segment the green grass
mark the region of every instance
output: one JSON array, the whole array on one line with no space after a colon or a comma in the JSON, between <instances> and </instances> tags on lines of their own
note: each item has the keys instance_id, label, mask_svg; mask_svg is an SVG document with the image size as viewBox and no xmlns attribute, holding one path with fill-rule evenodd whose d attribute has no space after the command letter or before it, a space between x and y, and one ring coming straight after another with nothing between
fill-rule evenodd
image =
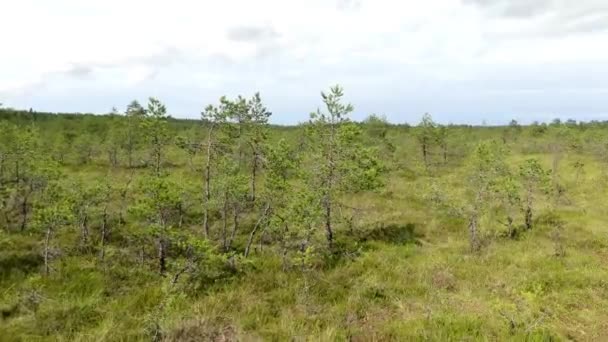
<instances>
[{"instance_id":1,"label":"green grass","mask_svg":"<svg viewBox=\"0 0 608 342\"><path fill-rule=\"evenodd\" d=\"M0 232L0 341L148 341L158 328L166 340L321 341L347 340L362 341L386 340L481 341L511 340L515 341L608 340L608 209L604 198L608 184L604 165L587 155L568 155L562 160L560 176L566 187L568 203L562 203L553 211L566 223L557 242L552 228L542 217L548 217L551 205L547 201L538 208L538 225L512 241L495 234L501 225L491 220L484 224L484 247L479 254L470 254L465 222L435 209L424 198L424 190L433 179L459 189L463 184L464 171L460 160L436 169L428 176L419 161L411 140L398 142L397 156L403 156L382 191L357 195L345 201L363 209L353 232L343 227L337 232L338 240L353 253L335 262L303 273L296 267L284 273L279 254L269 250L254 253L252 260L237 275L211 283L194 291L169 285L169 279L159 277L150 265L139 266L120 244L109 247L107 263L101 264L95 256L86 257L66 248L54 264L54 271L49 278L41 275L40 236ZM510 160L515 163L532 156L541 158L546 167L551 165L550 154L524 155L516 151ZM69 171L92 179L104 173L94 166ZM586 173L577 180L570 163L584 159ZM78 232L68 231L57 238L62 244L73 245ZM192 173L177 165L173 177L186 177ZM555 257L556 242L565 249L565 256ZM118 182L126 180L128 173L119 171L115 176Z\"/></svg>"}]
</instances>

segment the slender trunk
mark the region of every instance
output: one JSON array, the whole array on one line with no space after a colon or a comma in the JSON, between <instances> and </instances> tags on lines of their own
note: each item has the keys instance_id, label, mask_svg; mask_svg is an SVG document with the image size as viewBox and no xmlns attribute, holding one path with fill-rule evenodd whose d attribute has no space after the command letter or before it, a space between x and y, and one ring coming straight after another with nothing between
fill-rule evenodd
<instances>
[{"instance_id":1,"label":"slender trunk","mask_svg":"<svg viewBox=\"0 0 608 342\"><path fill-rule=\"evenodd\" d=\"M11 219L9 215L9 210L7 210L8 197L4 197L6 198L2 198L2 206L3 210L0 210L4 217L5 231L8 232L10 231L10 228L12 225Z\"/></svg>"},{"instance_id":2,"label":"slender trunk","mask_svg":"<svg viewBox=\"0 0 608 342\"><path fill-rule=\"evenodd\" d=\"M108 227L107 212L107 208L104 208L102 219L101 233L100 246L100 258L102 262L105 258L105 249L106 241L108 237Z\"/></svg>"},{"instance_id":3,"label":"slender trunk","mask_svg":"<svg viewBox=\"0 0 608 342\"><path fill-rule=\"evenodd\" d=\"M474 212L471 216L469 220L469 229L470 245L471 251L475 252L479 251L480 247L478 233L478 221L477 212Z\"/></svg>"},{"instance_id":4,"label":"slender trunk","mask_svg":"<svg viewBox=\"0 0 608 342\"><path fill-rule=\"evenodd\" d=\"M21 210L22 220L20 225L20 229L22 232L26 230L27 225L28 215L28 207L29 203L28 203L30 192L26 190L21 205Z\"/></svg>"},{"instance_id":5,"label":"slender trunk","mask_svg":"<svg viewBox=\"0 0 608 342\"><path fill-rule=\"evenodd\" d=\"M333 244L333 237L334 239L333 232L331 218L332 212L331 203L329 199L328 199L325 206L325 217L326 237L328 242L329 248L332 248Z\"/></svg>"},{"instance_id":6,"label":"slender trunk","mask_svg":"<svg viewBox=\"0 0 608 342\"><path fill-rule=\"evenodd\" d=\"M443 145L443 156L444 164L447 164L448 159L447 154L448 148L447 150L447 145Z\"/></svg>"},{"instance_id":7,"label":"slender trunk","mask_svg":"<svg viewBox=\"0 0 608 342\"><path fill-rule=\"evenodd\" d=\"M285 243L282 247L282 268L283 272L287 272L287 271L289 268L287 257L288 250L286 245Z\"/></svg>"},{"instance_id":8,"label":"slender trunk","mask_svg":"<svg viewBox=\"0 0 608 342\"><path fill-rule=\"evenodd\" d=\"M143 243L141 241L140 244L140 264L142 267L145 263L145 247Z\"/></svg>"},{"instance_id":9,"label":"slender trunk","mask_svg":"<svg viewBox=\"0 0 608 342\"><path fill-rule=\"evenodd\" d=\"M223 219L222 228L222 240L223 250L227 252L227 214L228 208L227 199L227 195L225 194L223 207L222 212L222 221Z\"/></svg>"},{"instance_id":10,"label":"slender trunk","mask_svg":"<svg viewBox=\"0 0 608 342\"><path fill-rule=\"evenodd\" d=\"M258 155L254 148L253 155L252 171L251 178L251 201L254 202L256 198L256 179L258 164Z\"/></svg>"},{"instance_id":11,"label":"slender trunk","mask_svg":"<svg viewBox=\"0 0 608 342\"><path fill-rule=\"evenodd\" d=\"M129 146L127 150L128 158L128 167L130 170L133 166L132 152L132 148Z\"/></svg>"},{"instance_id":12,"label":"slender trunk","mask_svg":"<svg viewBox=\"0 0 608 342\"><path fill-rule=\"evenodd\" d=\"M18 160L16 161L15 162L15 176L17 184L19 184L21 179L20 170L20 164Z\"/></svg>"},{"instance_id":13,"label":"slender trunk","mask_svg":"<svg viewBox=\"0 0 608 342\"><path fill-rule=\"evenodd\" d=\"M3 185L4 181L4 177L5 161L5 156L3 155L1 156L0 157L0 185Z\"/></svg>"},{"instance_id":14,"label":"slender trunk","mask_svg":"<svg viewBox=\"0 0 608 342\"><path fill-rule=\"evenodd\" d=\"M260 237L258 247L260 253L262 252L264 243L264 237L266 233L266 226L262 231L260 235Z\"/></svg>"},{"instance_id":15,"label":"slender trunk","mask_svg":"<svg viewBox=\"0 0 608 342\"><path fill-rule=\"evenodd\" d=\"M427 156L428 152L427 151L427 147L426 142L423 142L422 144L422 148L423 160L426 168L427 166L428 168Z\"/></svg>"},{"instance_id":16,"label":"slender trunk","mask_svg":"<svg viewBox=\"0 0 608 342\"><path fill-rule=\"evenodd\" d=\"M163 235L159 238L158 245L158 249L159 267L159 271L160 275L164 276L166 273L166 243Z\"/></svg>"},{"instance_id":17,"label":"slender trunk","mask_svg":"<svg viewBox=\"0 0 608 342\"><path fill-rule=\"evenodd\" d=\"M124 225L126 223L125 216L126 198L127 194L127 190L125 189L121 194L120 206L119 215L119 223L120 225Z\"/></svg>"},{"instance_id":18,"label":"slender trunk","mask_svg":"<svg viewBox=\"0 0 608 342\"><path fill-rule=\"evenodd\" d=\"M176 272L172 279L171 284L173 286L175 286L179 280L179 279L185 272L189 270L190 266L188 262L187 262L185 266Z\"/></svg>"},{"instance_id":19,"label":"slender trunk","mask_svg":"<svg viewBox=\"0 0 608 342\"><path fill-rule=\"evenodd\" d=\"M188 162L190 170L194 172L196 170L194 166L194 162L193 158L196 156L188 152Z\"/></svg>"},{"instance_id":20,"label":"slender trunk","mask_svg":"<svg viewBox=\"0 0 608 342\"><path fill-rule=\"evenodd\" d=\"M239 221L239 211L238 204L235 204L233 210L233 228L228 242L227 249L225 250L229 250L232 246L232 244L236 235L237 229L238 231Z\"/></svg>"},{"instance_id":21,"label":"slender trunk","mask_svg":"<svg viewBox=\"0 0 608 342\"><path fill-rule=\"evenodd\" d=\"M516 236L516 231L512 221L514 221L510 214L507 217L507 223L509 238L514 239Z\"/></svg>"},{"instance_id":22,"label":"slender trunk","mask_svg":"<svg viewBox=\"0 0 608 342\"><path fill-rule=\"evenodd\" d=\"M125 210L129 188L134 176L133 171L132 171L123 189L121 190L120 195L119 221L120 225L124 225L126 223L125 216Z\"/></svg>"},{"instance_id":23,"label":"slender trunk","mask_svg":"<svg viewBox=\"0 0 608 342\"><path fill-rule=\"evenodd\" d=\"M88 215L85 213L81 221L81 242L83 246L86 246L88 243L89 232L88 225Z\"/></svg>"},{"instance_id":24,"label":"slender trunk","mask_svg":"<svg viewBox=\"0 0 608 342\"><path fill-rule=\"evenodd\" d=\"M161 211L159 214L159 220L161 228L160 235L159 233L158 250L159 268L159 272L161 276L165 276L167 268L166 264L167 250L165 234L166 232L166 221L164 216Z\"/></svg>"},{"instance_id":25,"label":"slender trunk","mask_svg":"<svg viewBox=\"0 0 608 342\"><path fill-rule=\"evenodd\" d=\"M178 226L180 228L183 226L184 216L183 204L180 202L178 205L178 213L179 217Z\"/></svg>"},{"instance_id":26,"label":"slender trunk","mask_svg":"<svg viewBox=\"0 0 608 342\"><path fill-rule=\"evenodd\" d=\"M284 273L288 270L289 266L287 258L288 250L286 241L286 237L288 232L288 226L286 222L284 226L283 238L281 239L282 259L282 269Z\"/></svg>"},{"instance_id":27,"label":"slender trunk","mask_svg":"<svg viewBox=\"0 0 608 342\"><path fill-rule=\"evenodd\" d=\"M552 174L554 182L558 174L559 160L555 152L554 153L554 154L552 162Z\"/></svg>"},{"instance_id":28,"label":"slender trunk","mask_svg":"<svg viewBox=\"0 0 608 342\"><path fill-rule=\"evenodd\" d=\"M162 152L158 141L156 141L156 144L154 152L155 154L155 167L156 175L160 177Z\"/></svg>"},{"instance_id":29,"label":"slender trunk","mask_svg":"<svg viewBox=\"0 0 608 342\"><path fill-rule=\"evenodd\" d=\"M304 253L308 248L312 236L313 228L311 224L310 223L306 232L306 235L304 240L300 246L300 252Z\"/></svg>"},{"instance_id":30,"label":"slender trunk","mask_svg":"<svg viewBox=\"0 0 608 342\"><path fill-rule=\"evenodd\" d=\"M248 257L253 240L257 231L268 214L269 209L270 211L270 206L271 205L267 204L262 215L258 220L249 235L248 241L245 249L244 256L246 258Z\"/></svg>"},{"instance_id":31,"label":"slender trunk","mask_svg":"<svg viewBox=\"0 0 608 342\"><path fill-rule=\"evenodd\" d=\"M302 243L300 247L300 251L301 253L305 253L307 251L308 247L308 236L307 239ZM305 272L306 270L306 264L304 259L302 257L300 264L300 268L301 272Z\"/></svg>"},{"instance_id":32,"label":"slender trunk","mask_svg":"<svg viewBox=\"0 0 608 342\"><path fill-rule=\"evenodd\" d=\"M133 119L129 118L128 129L127 147L128 163L128 168L132 168L133 164L132 162L133 146L133 133L132 120Z\"/></svg>"},{"instance_id":33,"label":"slender trunk","mask_svg":"<svg viewBox=\"0 0 608 342\"><path fill-rule=\"evenodd\" d=\"M45 275L49 276L50 271L50 242L52 231L52 229L50 225L47 228L44 247L44 255Z\"/></svg>"},{"instance_id":34,"label":"slender trunk","mask_svg":"<svg viewBox=\"0 0 608 342\"><path fill-rule=\"evenodd\" d=\"M329 151L328 164L328 168L329 172L326 185L327 187L325 196L324 200L325 212L325 220L326 236L330 250L333 246L333 241L334 237L332 225L332 200L333 180L335 168L334 159L334 142L335 128L332 122L330 133Z\"/></svg>"},{"instance_id":35,"label":"slender trunk","mask_svg":"<svg viewBox=\"0 0 608 342\"><path fill-rule=\"evenodd\" d=\"M112 148L109 152L109 156L108 156L111 166L115 168L118 164L117 152L116 149Z\"/></svg>"},{"instance_id":36,"label":"slender trunk","mask_svg":"<svg viewBox=\"0 0 608 342\"><path fill-rule=\"evenodd\" d=\"M120 225L124 225L126 223L123 212L124 210L124 204L122 204L119 213L119 221Z\"/></svg>"},{"instance_id":37,"label":"slender trunk","mask_svg":"<svg viewBox=\"0 0 608 342\"><path fill-rule=\"evenodd\" d=\"M533 219L532 200L532 196L530 192L528 192L527 198L527 202L525 212L525 226L527 230L528 230L532 229L533 223Z\"/></svg>"},{"instance_id":38,"label":"slender trunk","mask_svg":"<svg viewBox=\"0 0 608 342\"><path fill-rule=\"evenodd\" d=\"M210 192L211 170L211 159L212 135L213 128L209 128L209 134L207 144L207 153L205 169L204 182L204 190L203 203L204 201L203 226L205 235L209 240L209 208L208 208L211 196Z\"/></svg>"},{"instance_id":39,"label":"slender trunk","mask_svg":"<svg viewBox=\"0 0 608 342\"><path fill-rule=\"evenodd\" d=\"M533 225L532 222L532 216L533 216L532 212L532 208L529 206L527 206L525 213L525 225L527 230L531 230Z\"/></svg>"}]
</instances>

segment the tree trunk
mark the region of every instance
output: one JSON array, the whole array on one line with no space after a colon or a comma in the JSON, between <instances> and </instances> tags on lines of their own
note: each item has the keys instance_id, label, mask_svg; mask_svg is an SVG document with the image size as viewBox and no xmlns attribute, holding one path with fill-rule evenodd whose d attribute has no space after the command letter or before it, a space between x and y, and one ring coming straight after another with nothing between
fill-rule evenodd
<instances>
[{"instance_id":1,"label":"tree trunk","mask_svg":"<svg viewBox=\"0 0 608 342\"><path fill-rule=\"evenodd\" d=\"M119 223L121 226L125 224L126 224L125 216L126 198L127 194L127 190L125 187L125 189L121 194L120 206L119 213Z\"/></svg>"},{"instance_id":2,"label":"tree trunk","mask_svg":"<svg viewBox=\"0 0 608 342\"><path fill-rule=\"evenodd\" d=\"M531 194L529 191L527 198L527 202L525 212L525 226L527 230L533 229L532 228L533 224L533 220L532 199Z\"/></svg>"},{"instance_id":3,"label":"tree trunk","mask_svg":"<svg viewBox=\"0 0 608 342\"><path fill-rule=\"evenodd\" d=\"M133 166L132 153L132 149L129 147L127 152L128 156L128 167L130 170Z\"/></svg>"},{"instance_id":4,"label":"tree trunk","mask_svg":"<svg viewBox=\"0 0 608 342\"><path fill-rule=\"evenodd\" d=\"M335 169L334 156L334 144L335 128L333 122L331 125L331 130L329 146L328 167L329 172L326 186L327 187L324 200L325 212L325 220L326 236L328 243L328 247L331 249L333 246L333 241L334 237L332 225L332 199L333 181Z\"/></svg>"},{"instance_id":5,"label":"tree trunk","mask_svg":"<svg viewBox=\"0 0 608 342\"><path fill-rule=\"evenodd\" d=\"M156 144L154 154L155 152L155 167L156 175L159 176L160 176L162 154L160 146L157 145Z\"/></svg>"},{"instance_id":6,"label":"tree trunk","mask_svg":"<svg viewBox=\"0 0 608 342\"><path fill-rule=\"evenodd\" d=\"M222 221L223 219L222 228L222 238L223 250L227 252L227 219L228 221L227 214L228 208L227 199L225 196L222 212Z\"/></svg>"},{"instance_id":7,"label":"tree trunk","mask_svg":"<svg viewBox=\"0 0 608 342\"><path fill-rule=\"evenodd\" d=\"M286 244L283 244L282 249L282 271L286 273L289 268L288 257L287 259L288 250Z\"/></svg>"},{"instance_id":8,"label":"tree trunk","mask_svg":"<svg viewBox=\"0 0 608 342\"><path fill-rule=\"evenodd\" d=\"M127 147L128 163L128 168L131 169L133 165L132 161L133 147L133 129L132 125L131 118L129 118L128 135Z\"/></svg>"},{"instance_id":9,"label":"tree trunk","mask_svg":"<svg viewBox=\"0 0 608 342\"><path fill-rule=\"evenodd\" d=\"M256 179L258 164L258 156L256 151L254 149L253 156L252 170L251 179L251 201L254 202L256 198Z\"/></svg>"},{"instance_id":10,"label":"tree trunk","mask_svg":"<svg viewBox=\"0 0 608 342\"><path fill-rule=\"evenodd\" d=\"M21 179L20 170L20 165L18 160L16 161L15 162L15 177L17 184L19 184Z\"/></svg>"},{"instance_id":11,"label":"tree trunk","mask_svg":"<svg viewBox=\"0 0 608 342\"><path fill-rule=\"evenodd\" d=\"M209 128L209 134L207 144L207 155L205 168L204 191L204 204L203 223L203 227L205 235L209 240L209 208L208 208L211 196L210 192L211 164L211 155L212 139L211 141L212 128Z\"/></svg>"},{"instance_id":12,"label":"tree trunk","mask_svg":"<svg viewBox=\"0 0 608 342\"><path fill-rule=\"evenodd\" d=\"M422 144L422 148L423 160L426 168L427 166L428 168L427 156L428 152L427 151L427 147L426 142L423 142Z\"/></svg>"},{"instance_id":13,"label":"tree trunk","mask_svg":"<svg viewBox=\"0 0 608 342\"><path fill-rule=\"evenodd\" d=\"M159 239L158 244L158 249L159 267L159 271L160 275L164 276L166 273L166 244L165 240L163 236L162 235Z\"/></svg>"},{"instance_id":14,"label":"tree trunk","mask_svg":"<svg viewBox=\"0 0 608 342\"><path fill-rule=\"evenodd\" d=\"M132 171L123 189L121 190L120 194L120 198L119 219L119 224L123 226L126 222L125 217L125 210L129 188L134 176L133 171Z\"/></svg>"},{"instance_id":15,"label":"tree trunk","mask_svg":"<svg viewBox=\"0 0 608 342\"><path fill-rule=\"evenodd\" d=\"M527 230L531 230L533 225L532 220L533 213L532 215L532 208L529 206L527 206L525 213L525 226Z\"/></svg>"},{"instance_id":16,"label":"tree trunk","mask_svg":"<svg viewBox=\"0 0 608 342\"><path fill-rule=\"evenodd\" d=\"M52 230L51 226L48 226L47 228L44 247L44 255L45 275L49 276L50 271L50 240L52 232Z\"/></svg>"},{"instance_id":17,"label":"tree trunk","mask_svg":"<svg viewBox=\"0 0 608 342\"><path fill-rule=\"evenodd\" d=\"M178 205L178 216L179 214L178 228L180 228L183 226L184 216L183 204L180 202Z\"/></svg>"},{"instance_id":18,"label":"tree trunk","mask_svg":"<svg viewBox=\"0 0 608 342\"><path fill-rule=\"evenodd\" d=\"M513 239L516 237L516 233L517 233L513 224L513 219L509 214L507 217L507 222L508 232L509 238Z\"/></svg>"},{"instance_id":19,"label":"tree trunk","mask_svg":"<svg viewBox=\"0 0 608 342\"><path fill-rule=\"evenodd\" d=\"M264 228L260 234L260 237L258 247L260 253L262 252L264 243L264 237L266 233L266 227Z\"/></svg>"},{"instance_id":20,"label":"tree trunk","mask_svg":"<svg viewBox=\"0 0 608 342\"><path fill-rule=\"evenodd\" d=\"M145 263L145 259L146 255L145 251L145 247L143 242L140 242L140 264L142 267Z\"/></svg>"},{"instance_id":21,"label":"tree trunk","mask_svg":"<svg viewBox=\"0 0 608 342\"><path fill-rule=\"evenodd\" d=\"M479 251L480 247L479 239L478 234L478 220L477 213L473 213L470 218L469 221L469 229L470 245L471 251L475 252Z\"/></svg>"},{"instance_id":22,"label":"tree trunk","mask_svg":"<svg viewBox=\"0 0 608 342\"><path fill-rule=\"evenodd\" d=\"M86 214L85 213L81 221L81 244L85 247L88 243L89 232L88 225L88 215Z\"/></svg>"},{"instance_id":23,"label":"tree trunk","mask_svg":"<svg viewBox=\"0 0 608 342\"><path fill-rule=\"evenodd\" d=\"M4 181L4 177L5 161L5 156L3 155L1 156L0 157L0 185L3 185Z\"/></svg>"},{"instance_id":24,"label":"tree trunk","mask_svg":"<svg viewBox=\"0 0 608 342\"><path fill-rule=\"evenodd\" d=\"M102 218L101 235L100 244L101 244L100 249L100 258L102 262L105 258L105 249L108 232L107 212L107 208L104 208L104 210Z\"/></svg>"},{"instance_id":25,"label":"tree trunk","mask_svg":"<svg viewBox=\"0 0 608 342\"><path fill-rule=\"evenodd\" d=\"M27 227L28 211L28 205L29 195L30 195L29 191L25 191L23 199L21 204L21 208L22 222L21 220L20 228L21 232L25 231L26 227Z\"/></svg>"},{"instance_id":26,"label":"tree trunk","mask_svg":"<svg viewBox=\"0 0 608 342\"><path fill-rule=\"evenodd\" d=\"M116 149L112 149L108 152L109 156L108 154L109 161L112 167L115 168L118 164L117 152Z\"/></svg>"},{"instance_id":27,"label":"tree trunk","mask_svg":"<svg viewBox=\"0 0 608 342\"><path fill-rule=\"evenodd\" d=\"M266 217L270 209L270 205L268 204L267 204L262 215L258 220L249 235L248 241L245 249L244 256L246 259L250 253L250 249L253 242L254 237L261 224Z\"/></svg>"},{"instance_id":28,"label":"tree trunk","mask_svg":"<svg viewBox=\"0 0 608 342\"><path fill-rule=\"evenodd\" d=\"M237 229L238 231L239 221L239 211L238 204L235 204L233 210L233 228L228 242L227 249L225 250L229 250L232 246L232 244L236 235Z\"/></svg>"},{"instance_id":29,"label":"tree trunk","mask_svg":"<svg viewBox=\"0 0 608 342\"><path fill-rule=\"evenodd\" d=\"M329 197L326 201L325 208L325 218L326 236L330 250L332 248L333 244L333 237L334 239L333 233L331 217L332 213L331 203Z\"/></svg>"}]
</instances>

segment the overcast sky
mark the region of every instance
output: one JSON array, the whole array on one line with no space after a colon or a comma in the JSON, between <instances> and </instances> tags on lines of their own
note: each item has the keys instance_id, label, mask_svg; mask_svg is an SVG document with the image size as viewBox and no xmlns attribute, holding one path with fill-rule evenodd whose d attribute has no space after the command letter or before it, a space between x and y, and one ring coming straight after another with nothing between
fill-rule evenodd
<instances>
[{"instance_id":1,"label":"overcast sky","mask_svg":"<svg viewBox=\"0 0 608 342\"><path fill-rule=\"evenodd\" d=\"M0 26L0 102L7 106L45 111L108 112L113 105L122 110L132 98L144 102L148 96L158 97L175 117L198 118L203 107L221 96L251 95L259 90L276 123L295 123L307 120L309 113L320 105L320 91L338 83L344 86L347 98L355 107L355 118L360 119L371 113L383 114L391 121L417 123L424 112L429 112L440 122L503 123L515 118L521 121L546 120L556 117L582 119L608 119L608 0L226 0L218 1L196 0L2 0Z\"/></svg>"}]
</instances>

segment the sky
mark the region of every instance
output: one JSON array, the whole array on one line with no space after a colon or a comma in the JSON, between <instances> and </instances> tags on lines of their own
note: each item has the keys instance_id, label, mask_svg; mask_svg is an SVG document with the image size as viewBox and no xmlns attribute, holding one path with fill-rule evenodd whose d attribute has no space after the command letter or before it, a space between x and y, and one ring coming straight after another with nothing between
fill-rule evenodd
<instances>
[{"instance_id":1,"label":"sky","mask_svg":"<svg viewBox=\"0 0 608 342\"><path fill-rule=\"evenodd\" d=\"M0 101L5 106L43 111L108 113L113 106L122 111L131 100L136 99L143 103L150 95L159 98L174 117L198 118L202 109L223 95L248 97L259 91L266 105L273 114L272 123L291 124L306 121L310 113L321 105L320 92L338 83L344 87L346 100L355 106L354 119L362 119L373 113L384 116L393 123L417 123L426 111L442 123L499 124L515 119L521 122L548 121L554 118L585 120L608 119L608 0L226 0L218 1L196 0L1 0L3 13L0 23Z\"/></svg>"}]
</instances>

